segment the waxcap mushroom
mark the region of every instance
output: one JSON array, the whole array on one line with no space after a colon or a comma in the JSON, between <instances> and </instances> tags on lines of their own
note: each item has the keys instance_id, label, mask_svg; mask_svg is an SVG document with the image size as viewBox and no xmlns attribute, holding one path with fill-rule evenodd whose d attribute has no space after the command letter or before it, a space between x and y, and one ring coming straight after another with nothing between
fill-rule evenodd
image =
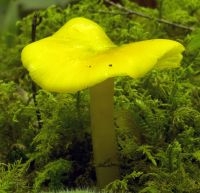
<instances>
[{"instance_id":1,"label":"waxcap mushroom","mask_svg":"<svg viewBox=\"0 0 200 193\"><path fill-rule=\"evenodd\" d=\"M27 68L32 79L40 86L44 89L57 92L67 92L72 93L95 85L109 78L117 76L130 76L134 78L138 78L143 76L154 67L159 68L171 68L178 67L182 58L182 53L184 49L183 45L173 40L159 39L148 40L117 46L111 41L100 26L94 22L88 19L82 17L78 17L70 20L53 35L30 44L25 47L22 51L22 62L25 68Z\"/></svg>"}]
</instances>

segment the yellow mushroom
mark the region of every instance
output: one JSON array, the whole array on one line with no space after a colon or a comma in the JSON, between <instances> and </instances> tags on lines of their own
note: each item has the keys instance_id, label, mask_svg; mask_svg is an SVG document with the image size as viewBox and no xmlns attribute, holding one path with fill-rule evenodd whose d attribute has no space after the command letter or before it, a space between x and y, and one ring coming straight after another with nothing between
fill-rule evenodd
<instances>
[{"instance_id":1,"label":"yellow mushroom","mask_svg":"<svg viewBox=\"0 0 200 193\"><path fill-rule=\"evenodd\" d=\"M22 62L25 68L27 68L33 80L44 89L50 91L72 93L90 87L91 109L91 119L92 135L94 159L98 186L103 187L115 179L119 178L119 171L117 151L117 145L115 135L113 120L113 88L114 86L112 77L119 76L129 76L134 78L138 78L143 76L153 68L171 68L178 67L182 58L182 54L184 47L179 43L175 41L163 39L159 39L149 40L126 44L121 46L115 45L108 37L100 26L94 22L85 18L79 17L70 20L54 34L51 36L27 45L22 52Z\"/></svg>"}]
</instances>

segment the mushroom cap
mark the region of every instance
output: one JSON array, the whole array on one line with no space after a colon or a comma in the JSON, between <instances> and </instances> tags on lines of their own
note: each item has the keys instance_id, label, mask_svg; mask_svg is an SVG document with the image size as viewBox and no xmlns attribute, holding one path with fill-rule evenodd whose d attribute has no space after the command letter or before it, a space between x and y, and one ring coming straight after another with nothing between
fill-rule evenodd
<instances>
[{"instance_id":1,"label":"mushroom cap","mask_svg":"<svg viewBox=\"0 0 200 193\"><path fill-rule=\"evenodd\" d=\"M138 78L143 76L153 68L171 68L178 67L182 58L182 54L184 47L176 41L163 39L157 39L149 40L126 44L121 46L116 46L108 37L100 26L94 22L85 18L79 17L70 20L54 34L51 36L32 43L26 46L22 51L21 55L23 64L28 70L32 79L41 87L46 90L58 92L70 92L70 93L90 87L103 81L111 77L128 75L134 78Z\"/></svg>"}]
</instances>

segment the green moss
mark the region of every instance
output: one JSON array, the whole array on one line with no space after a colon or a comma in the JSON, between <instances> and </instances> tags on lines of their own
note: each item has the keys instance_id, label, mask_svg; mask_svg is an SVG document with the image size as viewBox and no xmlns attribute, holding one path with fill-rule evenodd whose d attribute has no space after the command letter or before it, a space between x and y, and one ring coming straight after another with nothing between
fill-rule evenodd
<instances>
[{"instance_id":1,"label":"green moss","mask_svg":"<svg viewBox=\"0 0 200 193\"><path fill-rule=\"evenodd\" d=\"M196 27L194 31L187 30L162 23L154 19L148 19L138 16L125 10L101 1L84 0L78 3L72 2L64 8L53 6L39 11L43 21L37 26L36 39L43 38L53 33L68 20L73 17L82 16L94 20L102 26L114 42L121 44L132 41L154 38L170 38L185 44L186 50L181 68L164 72L156 71L139 80L135 80L125 77L115 79L115 126L117 133L117 140L120 153L120 160L121 178L108 186L106 191L131 192L176 192L195 193L200 191L199 181L200 177L199 156L200 138L200 106L199 65L200 61L199 48L199 20L200 6L198 0L192 1L166 0L155 9L141 7L129 1L122 1L122 5L128 9L147 14L156 18L160 16L165 19L192 27ZM87 89L76 94L57 94L38 89L37 96L38 108L33 105L31 82L26 72L21 65L20 58L21 49L31 41L31 25L33 13L17 22L18 34L10 34L14 40L12 46L2 42L0 52L0 106L0 162L11 164L11 170L1 169L0 174L0 191L13 192L13 188L18 187L18 193L31 191L35 186L38 191L64 189L75 189L79 187L94 187L96 182L92 160L91 136L89 118L89 98ZM36 114L36 108L40 111L43 123L42 129L38 129ZM16 161L19 167L12 165ZM21 166L26 169L22 172ZM21 158L21 165L18 162Z\"/></svg>"},{"instance_id":2,"label":"green moss","mask_svg":"<svg viewBox=\"0 0 200 193\"><path fill-rule=\"evenodd\" d=\"M71 190L61 191L56 192L58 193L94 193L94 191L86 190L77 189L75 190ZM44 193L54 193L52 192L41 192Z\"/></svg>"}]
</instances>

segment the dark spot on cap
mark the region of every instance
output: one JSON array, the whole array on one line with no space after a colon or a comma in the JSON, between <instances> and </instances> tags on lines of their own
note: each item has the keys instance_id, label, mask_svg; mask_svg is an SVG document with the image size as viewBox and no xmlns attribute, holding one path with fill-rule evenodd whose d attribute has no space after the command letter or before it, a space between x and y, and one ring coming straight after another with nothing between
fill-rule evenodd
<instances>
[{"instance_id":1,"label":"dark spot on cap","mask_svg":"<svg viewBox=\"0 0 200 193\"><path fill-rule=\"evenodd\" d=\"M87 67L91 68L93 66L90 65Z\"/></svg>"},{"instance_id":2,"label":"dark spot on cap","mask_svg":"<svg viewBox=\"0 0 200 193\"><path fill-rule=\"evenodd\" d=\"M108 64L109 67L112 67L112 64Z\"/></svg>"}]
</instances>

